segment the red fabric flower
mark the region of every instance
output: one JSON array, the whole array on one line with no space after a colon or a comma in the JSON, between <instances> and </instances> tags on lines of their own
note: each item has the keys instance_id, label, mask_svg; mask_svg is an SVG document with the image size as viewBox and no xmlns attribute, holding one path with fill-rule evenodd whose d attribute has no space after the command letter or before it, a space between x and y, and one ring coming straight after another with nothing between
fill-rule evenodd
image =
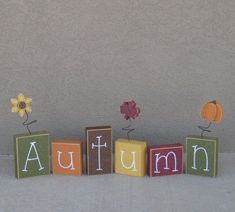
<instances>
[{"instance_id":1,"label":"red fabric flower","mask_svg":"<svg viewBox=\"0 0 235 212\"><path fill-rule=\"evenodd\" d=\"M138 106L137 108L136 102L132 100L133 101L125 102L120 106L120 110L121 114L124 114L124 118L127 120L132 119L134 119L138 117L140 112L140 108Z\"/></svg>"}]
</instances>

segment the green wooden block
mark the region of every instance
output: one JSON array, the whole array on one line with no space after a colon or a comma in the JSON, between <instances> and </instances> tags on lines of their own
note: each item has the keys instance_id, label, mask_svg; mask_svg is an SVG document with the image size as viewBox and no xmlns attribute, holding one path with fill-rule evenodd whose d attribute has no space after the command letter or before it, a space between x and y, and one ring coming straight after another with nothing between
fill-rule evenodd
<instances>
[{"instance_id":1,"label":"green wooden block","mask_svg":"<svg viewBox=\"0 0 235 212\"><path fill-rule=\"evenodd\" d=\"M49 144L49 133L45 132L35 132L37 133L27 134L19 134L14 136L14 143L15 165L15 170L16 178L21 178L41 175L45 175L50 174L50 160L49 153L50 155Z\"/></svg>"},{"instance_id":2,"label":"green wooden block","mask_svg":"<svg viewBox=\"0 0 235 212\"><path fill-rule=\"evenodd\" d=\"M197 175L214 177L217 175L218 163L218 138L211 137L189 136L186 139L186 151L187 155L186 162L186 174L190 174Z\"/></svg>"}]
</instances>

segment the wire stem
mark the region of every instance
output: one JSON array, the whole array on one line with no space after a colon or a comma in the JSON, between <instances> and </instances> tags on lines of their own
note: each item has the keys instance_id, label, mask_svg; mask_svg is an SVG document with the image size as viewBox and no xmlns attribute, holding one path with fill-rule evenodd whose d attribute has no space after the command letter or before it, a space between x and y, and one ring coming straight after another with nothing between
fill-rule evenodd
<instances>
[{"instance_id":1,"label":"wire stem","mask_svg":"<svg viewBox=\"0 0 235 212\"><path fill-rule=\"evenodd\" d=\"M201 135L202 138L204 134L206 132L211 132L211 130L209 130L210 126L211 126L212 122L211 123L210 121L208 126L198 126L199 129L202 130Z\"/></svg>"},{"instance_id":2,"label":"wire stem","mask_svg":"<svg viewBox=\"0 0 235 212\"><path fill-rule=\"evenodd\" d=\"M29 126L34 123L38 121L36 120L34 120L28 123L27 123L29 119L29 116L26 110L25 109L26 119L22 124L24 126L25 126L29 134L31 135L31 130L30 132Z\"/></svg>"},{"instance_id":3,"label":"wire stem","mask_svg":"<svg viewBox=\"0 0 235 212\"><path fill-rule=\"evenodd\" d=\"M132 124L131 119L129 119L129 125L121 129L124 131L128 131L127 132L128 141L130 141L130 134L129 136L130 132L131 132L135 130L134 128L131 128Z\"/></svg>"}]
</instances>

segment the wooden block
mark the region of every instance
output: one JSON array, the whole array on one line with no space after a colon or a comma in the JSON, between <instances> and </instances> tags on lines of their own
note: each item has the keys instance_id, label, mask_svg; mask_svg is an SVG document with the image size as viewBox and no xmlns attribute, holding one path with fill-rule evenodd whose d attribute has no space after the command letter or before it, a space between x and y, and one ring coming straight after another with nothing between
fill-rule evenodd
<instances>
[{"instance_id":1,"label":"wooden block","mask_svg":"<svg viewBox=\"0 0 235 212\"><path fill-rule=\"evenodd\" d=\"M75 140L57 140L52 143L52 169L54 174L58 174L71 175L79 176L82 175L83 161L82 146L82 142Z\"/></svg>"},{"instance_id":2,"label":"wooden block","mask_svg":"<svg viewBox=\"0 0 235 212\"><path fill-rule=\"evenodd\" d=\"M186 164L186 174L190 174L197 175L214 177L217 175L218 163L218 138L208 137L192 136L188 136L186 139L186 151L187 155Z\"/></svg>"},{"instance_id":3,"label":"wooden block","mask_svg":"<svg viewBox=\"0 0 235 212\"><path fill-rule=\"evenodd\" d=\"M119 174L121 174L133 176L145 176L146 172L146 142L133 140L122 139L118 139L115 143L115 172Z\"/></svg>"},{"instance_id":4,"label":"wooden block","mask_svg":"<svg viewBox=\"0 0 235 212\"><path fill-rule=\"evenodd\" d=\"M179 144L168 144L170 145L149 146L148 145L147 152L147 172L150 177L156 176L173 175L178 174L182 174L183 172L183 145Z\"/></svg>"},{"instance_id":5,"label":"wooden block","mask_svg":"<svg viewBox=\"0 0 235 212\"><path fill-rule=\"evenodd\" d=\"M112 159L112 128L109 126L102 126L100 127L87 127L86 130L86 134L87 156L87 174L90 175L104 174L111 173L113 172Z\"/></svg>"},{"instance_id":6,"label":"wooden block","mask_svg":"<svg viewBox=\"0 0 235 212\"><path fill-rule=\"evenodd\" d=\"M14 136L14 146L15 166L15 170L16 178L21 178L42 175L46 175L50 174L50 162L49 153L50 155L49 146L49 134L46 132L35 132L37 133L27 134L19 134Z\"/></svg>"}]
</instances>

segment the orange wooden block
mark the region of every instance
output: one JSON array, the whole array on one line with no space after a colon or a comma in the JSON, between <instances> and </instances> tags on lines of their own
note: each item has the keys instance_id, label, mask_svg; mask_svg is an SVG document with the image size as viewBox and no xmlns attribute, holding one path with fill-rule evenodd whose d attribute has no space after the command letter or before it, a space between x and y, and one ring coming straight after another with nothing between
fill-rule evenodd
<instances>
[{"instance_id":1,"label":"orange wooden block","mask_svg":"<svg viewBox=\"0 0 235 212\"><path fill-rule=\"evenodd\" d=\"M75 175L82 175L83 160L82 147L82 142L81 142L77 140L57 140L52 143L52 166L53 172L54 174Z\"/></svg>"}]
</instances>

